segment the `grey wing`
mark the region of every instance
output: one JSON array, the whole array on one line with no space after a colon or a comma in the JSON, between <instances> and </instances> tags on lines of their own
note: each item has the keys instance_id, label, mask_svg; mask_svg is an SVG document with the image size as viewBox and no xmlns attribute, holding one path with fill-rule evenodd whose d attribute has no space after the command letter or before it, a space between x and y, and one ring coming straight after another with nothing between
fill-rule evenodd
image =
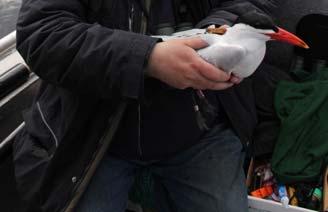
<instances>
[{"instance_id":1,"label":"grey wing","mask_svg":"<svg viewBox=\"0 0 328 212\"><path fill-rule=\"evenodd\" d=\"M200 56L208 62L221 69L222 69L227 72L231 72L232 69L243 59L246 54L246 49L241 46L237 45L221 44L217 43L217 44L212 45L203 49L201 49L197 51Z\"/></svg>"},{"instance_id":2,"label":"grey wing","mask_svg":"<svg viewBox=\"0 0 328 212\"><path fill-rule=\"evenodd\" d=\"M206 33L206 29L192 29L188 30L179 32L173 34L173 37L179 38L180 36L180 38L195 37L202 35Z\"/></svg>"},{"instance_id":3,"label":"grey wing","mask_svg":"<svg viewBox=\"0 0 328 212\"><path fill-rule=\"evenodd\" d=\"M188 30L180 32L175 33L170 36L161 35L151 36L153 37L160 38L164 41L167 41L172 39L187 38L197 37L203 35L206 31L206 29L190 29L192 30Z\"/></svg>"}]
</instances>

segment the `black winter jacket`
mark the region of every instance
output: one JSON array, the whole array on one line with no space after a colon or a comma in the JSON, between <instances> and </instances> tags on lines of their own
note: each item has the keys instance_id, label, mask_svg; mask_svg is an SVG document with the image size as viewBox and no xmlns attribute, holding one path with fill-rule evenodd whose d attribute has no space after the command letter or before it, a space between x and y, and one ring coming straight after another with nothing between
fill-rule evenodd
<instances>
[{"instance_id":1,"label":"black winter jacket","mask_svg":"<svg viewBox=\"0 0 328 212\"><path fill-rule=\"evenodd\" d=\"M114 136L126 107L127 102L133 100L138 101L143 96L144 68L151 50L158 40L147 36L127 31L129 27L129 3L135 1L113 0L58 0L54 1L42 0L23 0L17 26L17 48L33 72L37 74L43 81L32 107L24 112L25 128L17 137L14 144L14 154L15 172L19 191L24 199L31 204L30 211L71 211L78 201ZM257 121L251 79L246 79L239 85L219 93L218 97L224 108L234 129L244 144L249 144ZM194 0L187 1L192 12L193 23L200 27L212 24L232 24L242 13L255 9L269 12L273 5L271 1L257 0L242 1L224 0Z\"/></svg>"}]
</instances>

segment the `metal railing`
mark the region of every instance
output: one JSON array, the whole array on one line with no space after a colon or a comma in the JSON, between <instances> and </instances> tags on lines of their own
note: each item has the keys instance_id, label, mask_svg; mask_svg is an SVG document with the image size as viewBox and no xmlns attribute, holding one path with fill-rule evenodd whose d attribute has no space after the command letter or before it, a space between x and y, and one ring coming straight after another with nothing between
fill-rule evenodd
<instances>
[{"instance_id":1,"label":"metal railing","mask_svg":"<svg viewBox=\"0 0 328 212\"><path fill-rule=\"evenodd\" d=\"M14 31L9 34L1 39L0 40L0 109L4 108L10 102L26 89L27 89L38 80L38 77L30 73L27 66L15 48L16 46L16 31ZM18 123L17 124L17 128L12 131L4 140L0 140L0 158L8 153L14 139L17 133L24 127L25 123L24 122ZM0 124L6 124L5 122Z\"/></svg>"},{"instance_id":2,"label":"metal railing","mask_svg":"<svg viewBox=\"0 0 328 212\"><path fill-rule=\"evenodd\" d=\"M0 39L0 55L4 52L13 47L16 45L16 31L14 31L12 32L6 36L4 38Z\"/></svg>"},{"instance_id":3,"label":"metal railing","mask_svg":"<svg viewBox=\"0 0 328 212\"><path fill-rule=\"evenodd\" d=\"M6 154L12 145L15 137L24 127L25 126L25 122L22 122L14 131L3 140L0 144L0 158L5 154Z\"/></svg>"}]
</instances>

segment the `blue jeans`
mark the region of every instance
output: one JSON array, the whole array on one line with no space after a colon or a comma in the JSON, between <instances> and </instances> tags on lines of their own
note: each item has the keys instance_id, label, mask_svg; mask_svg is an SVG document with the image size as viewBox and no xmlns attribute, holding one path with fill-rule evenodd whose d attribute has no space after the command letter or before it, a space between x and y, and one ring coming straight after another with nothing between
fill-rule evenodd
<instances>
[{"instance_id":1,"label":"blue jeans","mask_svg":"<svg viewBox=\"0 0 328 212\"><path fill-rule=\"evenodd\" d=\"M106 155L95 174L85 193L82 197L76 211L79 212L124 212L126 208L129 190L133 183L136 172L146 166L151 171L156 185L154 190L156 211L162 212L248 212L247 197L243 167L244 154L242 151L242 146L240 141L231 130L221 126L217 126L210 130L198 144L168 159L154 162L127 161Z\"/></svg>"}]
</instances>

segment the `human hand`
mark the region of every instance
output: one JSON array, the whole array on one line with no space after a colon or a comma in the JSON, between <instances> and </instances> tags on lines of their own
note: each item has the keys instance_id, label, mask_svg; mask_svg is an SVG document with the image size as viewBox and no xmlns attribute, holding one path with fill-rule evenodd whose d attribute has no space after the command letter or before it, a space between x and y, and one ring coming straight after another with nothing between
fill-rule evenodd
<instances>
[{"instance_id":1,"label":"human hand","mask_svg":"<svg viewBox=\"0 0 328 212\"><path fill-rule=\"evenodd\" d=\"M236 85L241 83L243 79L244 78L241 78L237 76L236 76L232 73L230 78L229 81L234 84Z\"/></svg>"},{"instance_id":2,"label":"human hand","mask_svg":"<svg viewBox=\"0 0 328 212\"><path fill-rule=\"evenodd\" d=\"M174 39L156 44L149 58L147 69L147 74L150 76L160 80L165 83L175 88L182 89L191 88L204 90L208 89L213 90L222 90L230 87L237 82L237 79L231 77L231 75L217 68L204 60L197 54L196 50L209 46L205 41L199 38L189 38L187 39Z\"/></svg>"}]
</instances>

